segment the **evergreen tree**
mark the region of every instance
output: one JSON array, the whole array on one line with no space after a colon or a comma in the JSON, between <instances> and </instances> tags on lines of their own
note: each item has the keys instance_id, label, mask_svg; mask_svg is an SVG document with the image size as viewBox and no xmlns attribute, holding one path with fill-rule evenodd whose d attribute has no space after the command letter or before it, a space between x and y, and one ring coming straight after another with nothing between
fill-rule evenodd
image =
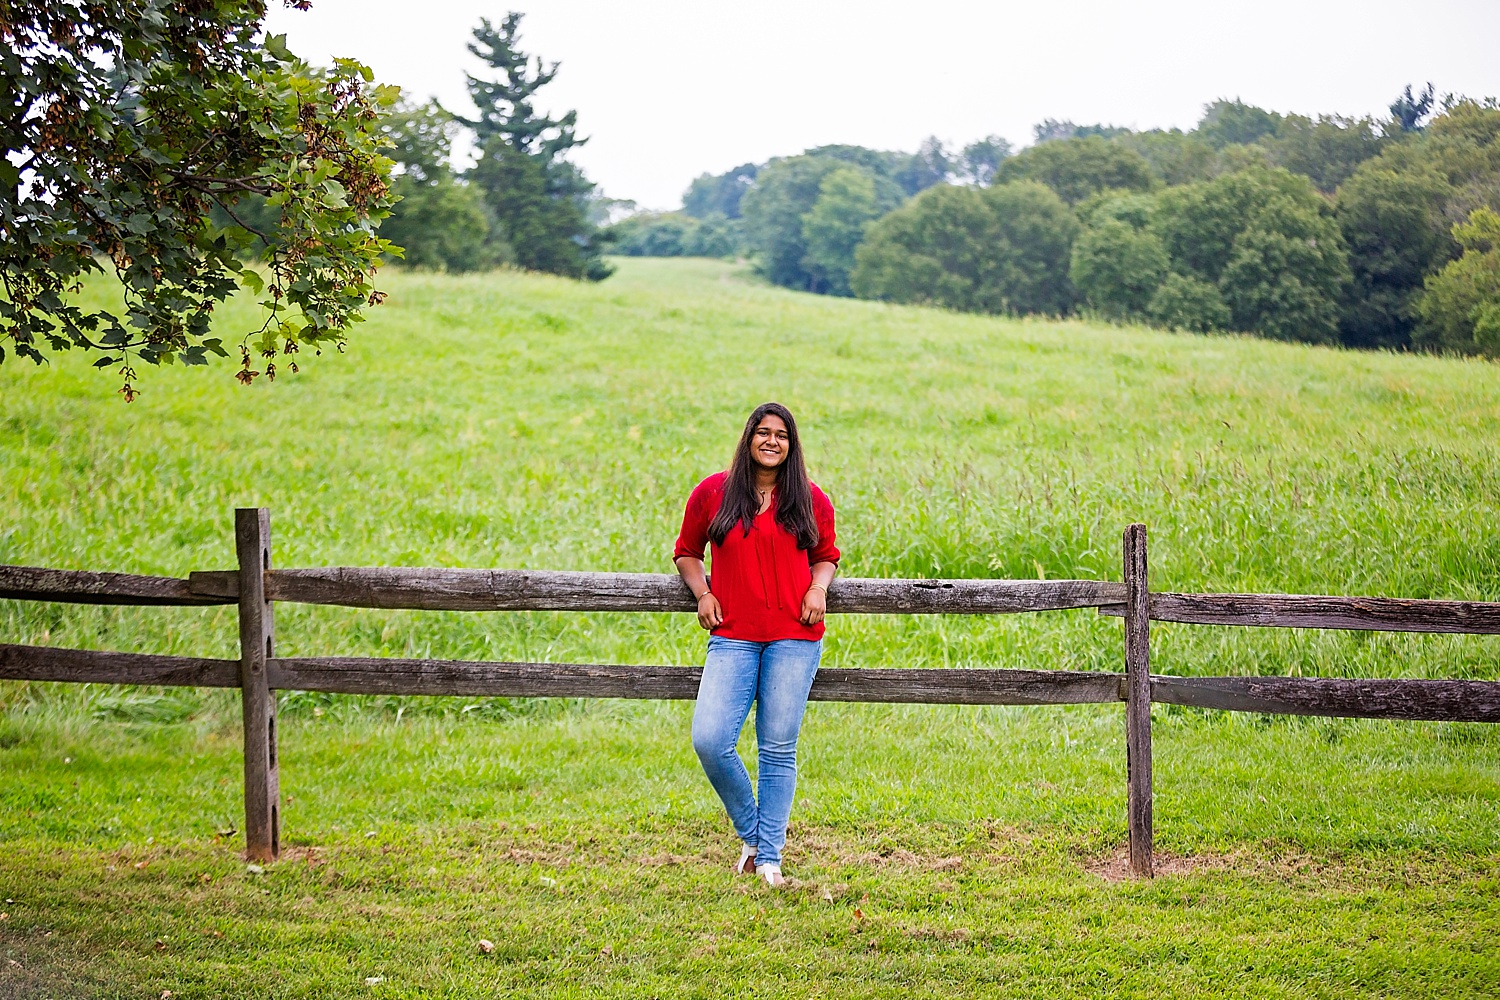
<instances>
[{"instance_id":1,"label":"evergreen tree","mask_svg":"<svg viewBox=\"0 0 1500 1000\"><path fill-rule=\"evenodd\" d=\"M1420 94L1414 96L1411 85L1407 85L1404 90L1389 107L1393 118L1403 132L1418 131L1421 127L1421 121L1431 112L1434 102L1434 88L1430 81Z\"/></svg>"},{"instance_id":2,"label":"evergreen tree","mask_svg":"<svg viewBox=\"0 0 1500 1000\"><path fill-rule=\"evenodd\" d=\"M497 72L498 79L484 79L467 74L468 90L479 114L473 119L459 119L474 132L480 155L469 176L482 190L499 232L497 236L509 246L520 267L596 281L612 273L602 259L597 230L588 217L588 200L595 186L564 156L586 141L576 135L576 110L555 118L537 113L534 103L536 92L555 78L559 64L547 65L519 49L518 29L523 15L511 11L498 28L482 18L468 50Z\"/></svg>"}]
</instances>

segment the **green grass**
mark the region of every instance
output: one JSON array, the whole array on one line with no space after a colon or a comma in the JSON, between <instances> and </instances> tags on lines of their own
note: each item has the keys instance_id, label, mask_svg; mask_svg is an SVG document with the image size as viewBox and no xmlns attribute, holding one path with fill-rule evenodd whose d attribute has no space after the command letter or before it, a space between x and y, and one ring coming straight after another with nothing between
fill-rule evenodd
<instances>
[{"instance_id":1,"label":"green grass","mask_svg":"<svg viewBox=\"0 0 1500 1000\"><path fill-rule=\"evenodd\" d=\"M1500 731L1481 726L1268 719L1156 708L1157 830L1168 873L1151 883L1112 880L1124 831L1123 721L1118 708L810 707L788 864L797 889L778 895L729 880L733 840L690 754L686 705L282 695L286 860L254 875L239 858L238 708L227 694L13 683L0 686L0 899L0 996L480 996L970 995L1491 996L1499 979ZM1483 362L1368 354L1065 322L1013 321L787 294L715 262L630 260L598 287L521 275L388 277L391 295L341 357L303 358L303 374L241 390L228 371L152 370L129 408L81 357L0 369L0 562L178 574L233 565L232 508L270 506L277 565L440 565L666 572L682 502L697 479L723 466L749 407L775 397L799 414L813 475L836 501L846 576L1120 577L1120 529L1134 519L1150 525L1153 587L1500 599L1500 368ZM686 616L379 612L278 606L279 652L687 664L701 658L702 636ZM1165 626L1153 630L1154 667L1162 672L1500 678L1497 639ZM992 620L869 616L831 622L825 664L1119 669L1119 621L1073 612ZM129 609L0 602L0 641L222 656L235 650L233 609ZM255 319L238 302L220 312L226 333Z\"/></svg>"}]
</instances>

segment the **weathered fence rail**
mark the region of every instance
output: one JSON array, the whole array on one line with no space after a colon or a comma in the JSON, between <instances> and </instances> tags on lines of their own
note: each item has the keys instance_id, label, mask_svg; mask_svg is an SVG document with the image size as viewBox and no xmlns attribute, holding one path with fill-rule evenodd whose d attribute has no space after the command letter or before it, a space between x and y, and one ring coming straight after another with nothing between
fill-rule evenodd
<instances>
[{"instance_id":1,"label":"weathered fence rail","mask_svg":"<svg viewBox=\"0 0 1500 1000\"><path fill-rule=\"evenodd\" d=\"M244 718L247 855L264 861L279 854L279 761L276 743L275 690L302 690L370 694L691 699L696 696L701 667L532 663L353 657L276 657L274 647L275 602L371 608L477 611L695 611L691 596L677 575L420 568L272 569L268 511L242 508L236 515L237 570L191 573L187 579L0 565L0 598L80 603L170 606L238 605L241 642L237 660L0 644L0 679L241 688ZM1404 720L1500 722L1500 682L1436 680L1267 677L1176 677L1150 674L1150 622L1486 634L1500 634L1500 603L1293 595L1150 593L1145 526L1136 523L1124 532L1124 583L1080 580L1041 581L841 579L829 588L828 611L849 614L1002 614L1090 608L1126 619L1123 673L980 668L958 669L820 669L809 698L820 701L1020 705L1124 702L1127 740L1127 811L1132 869L1152 875L1151 702L1261 713Z\"/></svg>"},{"instance_id":2,"label":"weathered fence rail","mask_svg":"<svg viewBox=\"0 0 1500 1000\"><path fill-rule=\"evenodd\" d=\"M1457 601L1271 594L1198 594L1154 593L1150 595L1149 610L1151 620L1176 623L1299 628L1482 634L1500 634L1500 604ZM1105 604L1098 609L1102 615L1123 616L1124 604Z\"/></svg>"},{"instance_id":3,"label":"weathered fence rail","mask_svg":"<svg viewBox=\"0 0 1500 1000\"><path fill-rule=\"evenodd\" d=\"M333 567L316 569L269 570L264 574L266 595L272 601L365 608L476 611L567 611L694 612L697 604L676 574L594 573L511 570ZM828 610L833 613L892 614L996 614L1097 607L1124 599L1123 584L1072 580L1045 581L845 579L829 587ZM190 592L206 601L229 602L239 597L236 572L195 572L187 580Z\"/></svg>"},{"instance_id":4,"label":"weathered fence rail","mask_svg":"<svg viewBox=\"0 0 1500 1000\"><path fill-rule=\"evenodd\" d=\"M222 605L236 603L238 593L223 597L194 592L188 579L86 571L73 571L17 566L0 566L0 599L11 599L93 604L175 606Z\"/></svg>"}]
</instances>

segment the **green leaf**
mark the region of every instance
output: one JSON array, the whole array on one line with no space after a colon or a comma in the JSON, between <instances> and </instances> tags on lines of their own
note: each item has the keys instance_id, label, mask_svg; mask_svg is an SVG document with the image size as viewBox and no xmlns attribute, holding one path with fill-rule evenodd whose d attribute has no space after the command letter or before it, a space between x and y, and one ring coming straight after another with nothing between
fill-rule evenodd
<instances>
[{"instance_id":1,"label":"green leaf","mask_svg":"<svg viewBox=\"0 0 1500 1000\"><path fill-rule=\"evenodd\" d=\"M98 368L104 368L116 363L118 359L111 356L106 356L93 363L93 367Z\"/></svg>"},{"instance_id":2,"label":"green leaf","mask_svg":"<svg viewBox=\"0 0 1500 1000\"><path fill-rule=\"evenodd\" d=\"M264 48L272 57L281 62L293 62L296 58L287 47L285 34L265 37Z\"/></svg>"}]
</instances>

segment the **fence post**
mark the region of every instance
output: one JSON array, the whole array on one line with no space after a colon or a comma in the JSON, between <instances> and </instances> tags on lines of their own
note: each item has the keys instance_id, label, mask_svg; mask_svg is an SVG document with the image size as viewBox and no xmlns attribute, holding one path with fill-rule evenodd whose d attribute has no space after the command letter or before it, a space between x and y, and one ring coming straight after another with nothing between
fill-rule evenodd
<instances>
[{"instance_id":1,"label":"fence post","mask_svg":"<svg viewBox=\"0 0 1500 1000\"><path fill-rule=\"evenodd\" d=\"M279 853L279 783L275 696L268 684L266 661L273 653L274 621L272 603L266 599L263 572L270 568L269 510L265 508L236 509L236 544L238 560L240 659L244 747L246 857L256 861L274 861Z\"/></svg>"},{"instance_id":2,"label":"fence post","mask_svg":"<svg viewBox=\"0 0 1500 1000\"><path fill-rule=\"evenodd\" d=\"M1153 850L1151 710L1147 533L1145 524L1133 523L1124 531L1124 579L1126 587L1125 628L1127 755L1129 854L1131 871L1148 879L1154 875Z\"/></svg>"}]
</instances>

